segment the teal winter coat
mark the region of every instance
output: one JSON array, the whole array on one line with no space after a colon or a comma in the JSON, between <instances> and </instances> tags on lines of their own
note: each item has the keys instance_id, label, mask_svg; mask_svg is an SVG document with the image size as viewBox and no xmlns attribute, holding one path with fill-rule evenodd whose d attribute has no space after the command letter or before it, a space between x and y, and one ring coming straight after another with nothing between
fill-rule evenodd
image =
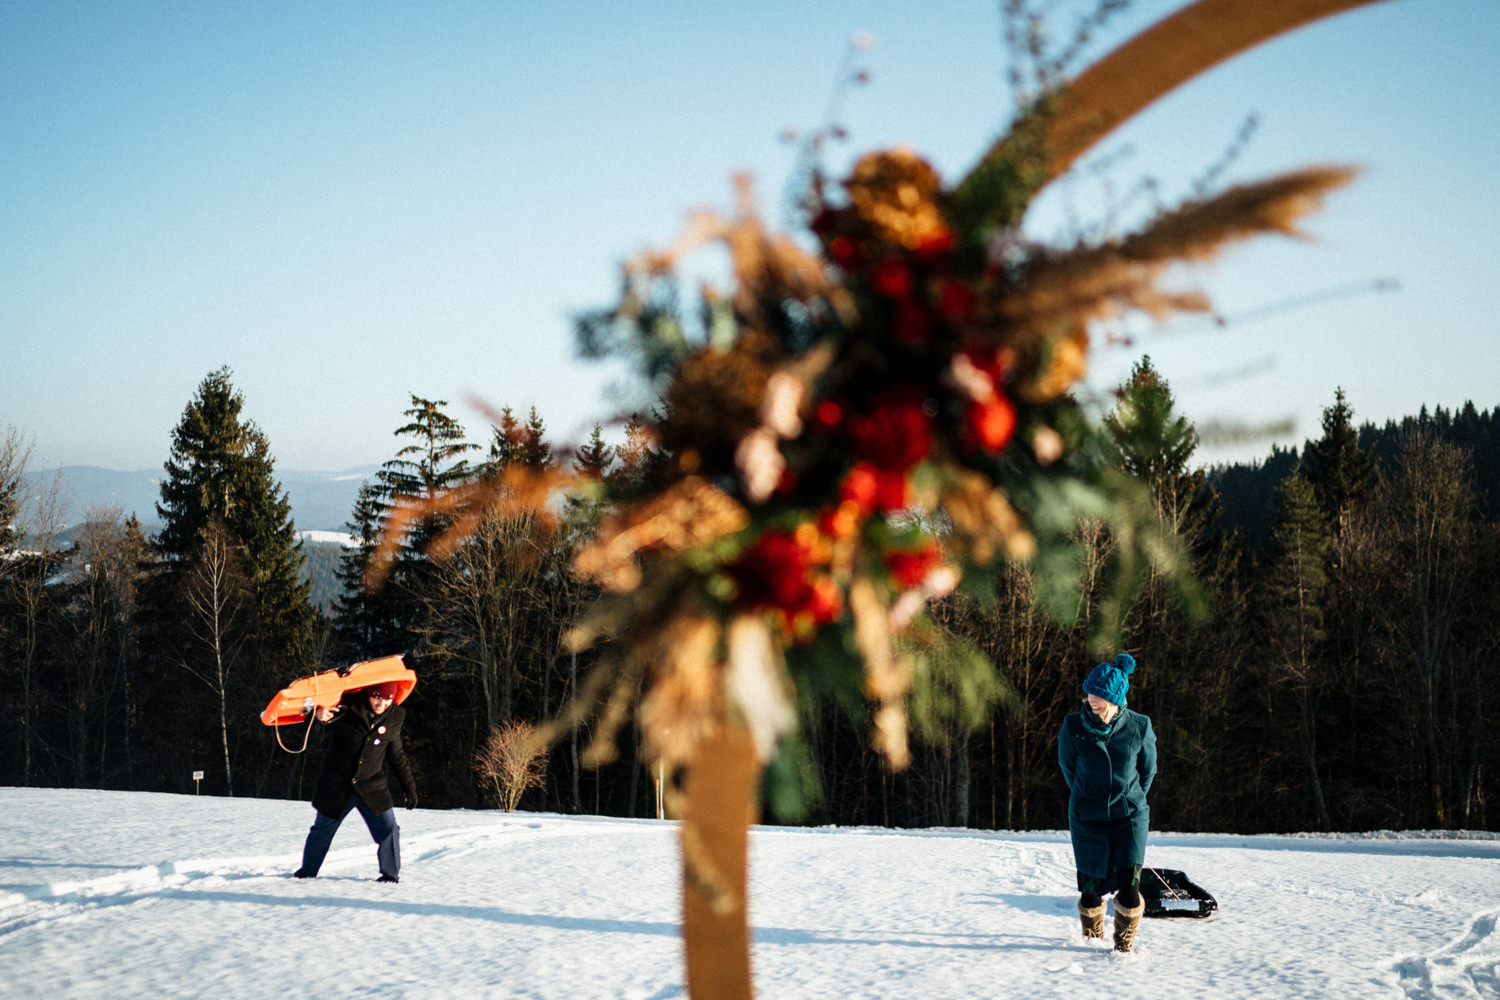
<instances>
[{"instance_id":1,"label":"teal winter coat","mask_svg":"<svg viewBox=\"0 0 1500 1000\"><path fill-rule=\"evenodd\" d=\"M1070 792L1068 813L1077 867L1084 874L1103 877L1115 868L1142 864L1150 817L1147 796L1157 771L1156 739L1149 717L1123 707L1109 726L1101 728L1098 718L1086 709L1066 716L1059 737L1059 763ZM1129 828L1128 842L1119 836L1121 825Z\"/></svg>"}]
</instances>

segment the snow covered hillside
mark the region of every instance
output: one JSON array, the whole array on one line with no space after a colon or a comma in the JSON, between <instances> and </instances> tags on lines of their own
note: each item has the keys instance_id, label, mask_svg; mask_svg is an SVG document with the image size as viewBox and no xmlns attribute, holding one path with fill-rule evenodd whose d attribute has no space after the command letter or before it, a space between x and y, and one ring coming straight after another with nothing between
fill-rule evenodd
<instances>
[{"instance_id":1,"label":"snow covered hillside","mask_svg":"<svg viewBox=\"0 0 1500 1000\"><path fill-rule=\"evenodd\" d=\"M0 788L0 993L9 998L312 997L682 998L675 826L667 822L482 812L400 811L404 868L400 885L377 884L374 850L356 813L341 830L320 879L292 879L312 809L296 802L78 790ZM1070 851L1063 833L757 828L752 835L752 919L758 997L791 1000L878 998L1105 997L1115 1000L1191 998L1465 998L1500 997L1500 838L1405 834L1318 838L1157 834L1148 849L1148 865L1183 869L1219 898L1220 912L1208 920L1147 920L1132 956L1084 945L1077 930Z\"/></svg>"}]
</instances>

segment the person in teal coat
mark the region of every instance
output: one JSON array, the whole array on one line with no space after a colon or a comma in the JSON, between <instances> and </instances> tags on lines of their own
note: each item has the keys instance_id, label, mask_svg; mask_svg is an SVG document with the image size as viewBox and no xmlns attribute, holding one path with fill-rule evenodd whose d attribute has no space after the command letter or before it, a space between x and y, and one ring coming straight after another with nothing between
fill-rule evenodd
<instances>
[{"instance_id":1,"label":"person in teal coat","mask_svg":"<svg viewBox=\"0 0 1500 1000\"><path fill-rule=\"evenodd\" d=\"M1078 906L1085 938L1104 938L1105 896L1115 893L1115 949L1131 951L1144 907L1139 888L1149 824L1148 795L1157 771L1156 739L1149 717L1126 708L1129 679L1137 664L1130 654L1121 653L1111 662L1096 665L1084 682L1085 704L1065 718L1059 737L1059 763L1069 790L1069 824L1080 895Z\"/></svg>"}]
</instances>

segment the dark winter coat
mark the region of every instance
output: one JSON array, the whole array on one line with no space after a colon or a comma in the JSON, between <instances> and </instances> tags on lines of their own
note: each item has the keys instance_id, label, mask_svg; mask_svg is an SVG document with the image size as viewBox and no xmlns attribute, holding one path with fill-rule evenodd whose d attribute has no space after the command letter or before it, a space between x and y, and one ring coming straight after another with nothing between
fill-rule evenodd
<instances>
[{"instance_id":1,"label":"dark winter coat","mask_svg":"<svg viewBox=\"0 0 1500 1000\"><path fill-rule=\"evenodd\" d=\"M1149 823L1148 794L1157 771L1156 739L1149 717L1123 707L1109 726L1102 728L1097 717L1085 708L1066 717L1059 736L1059 763L1070 791L1069 821L1078 871L1103 878L1113 868L1142 864Z\"/></svg>"},{"instance_id":2,"label":"dark winter coat","mask_svg":"<svg viewBox=\"0 0 1500 1000\"><path fill-rule=\"evenodd\" d=\"M388 781L387 763L408 798L415 800L415 785L401 739L404 710L394 703L377 717L363 693L352 693L343 699L340 712L327 724L325 755L311 802L319 812L330 817L341 818L350 793L356 792L369 808L378 813L393 809L393 803Z\"/></svg>"}]
</instances>

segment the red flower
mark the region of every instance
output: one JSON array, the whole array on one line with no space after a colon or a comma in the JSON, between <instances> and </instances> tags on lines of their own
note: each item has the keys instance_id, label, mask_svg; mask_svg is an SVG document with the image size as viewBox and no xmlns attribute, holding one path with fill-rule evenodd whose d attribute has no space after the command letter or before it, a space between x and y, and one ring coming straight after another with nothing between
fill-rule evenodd
<instances>
[{"instance_id":1,"label":"red flower","mask_svg":"<svg viewBox=\"0 0 1500 1000\"><path fill-rule=\"evenodd\" d=\"M855 457L871 462L879 470L905 472L927 456L932 446L932 422L924 407L924 401L917 392L899 391L872 401L869 413L848 420L848 428Z\"/></svg>"},{"instance_id":2,"label":"red flower","mask_svg":"<svg viewBox=\"0 0 1500 1000\"><path fill-rule=\"evenodd\" d=\"M799 623L823 624L835 620L842 611L842 595L836 583L824 573L814 575L813 570L818 560L815 549L824 541L813 524L803 524L795 531L773 530L765 532L728 570L738 584L741 604L753 608L770 608L789 630L796 631Z\"/></svg>"},{"instance_id":3,"label":"red flower","mask_svg":"<svg viewBox=\"0 0 1500 1000\"><path fill-rule=\"evenodd\" d=\"M976 295L970 286L960 281L948 280L943 282L939 295L939 308L944 316L952 320L963 320L969 318L974 312L976 304Z\"/></svg>"},{"instance_id":4,"label":"red flower","mask_svg":"<svg viewBox=\"0 0 1500 1000\"><path fill-rule=\"evenodd\" d=\"M905 509L908 505L908 492L905 471L881 471L877 476L876 506L881 512L886 513Z\"/></svg>"},{"instance_id":5,"label":"red flower","mask_svg":"<svg viewBox=\"0 0 1500 1000\"><path fill-rule=\"evenodd\" d=\"M1004 449L1013 435L1016 424L1016 410L1005 396L997 392L989 401L971 403L966 414L966 422L969 435L980 447L990 452L998 452Z\"/></svg>"},{"instance_id":6,"label":"red flower","mask_svg":"<svg viewBox=\"0 0 1500 1000\"><path fill-rule=\"evenodd\" d=\"M807 578L811 563L811 552L790 532L775 530L765 532L729 569L739 586L741 601L752 607L772 607L794 614L805 607L812 599L812 589Z\"/></svg>"},{"instance_id":7,"label":"red flower","mask_svg":"<svg viewBox=\"0 0 1500 1000\"><path fill-rule=\"evenodd\" d=\"M846 236L836 236L827 243L829 257L836 263L847 270L857 266L861 257L858 245L855 241Z\"/></svg>"},{"instance_id":8,"label":"red flower","mask_svg":"<svg viewBox=\"0 0 1500 1000\"><path fill-rule=\"evenodd\" d=\"M927 341L934 326L934 319L925 307L910 299L901 299L896 307L892 322L893 331L897 340L908 345L917 345Z\"/></svg>"},{"instance_id":9,"label":"red flower","mask_svg":"<svg viewBox=\"0 0 1500 1000\"><path fill-rule=\"evenodd\" d=\"M909 296L911 291L911 277L907 266L899 260L890 259L880 262L874 269L870 278L872 288L879 294L890 299L903 299Z\"/></svg>"},{"instance_id":10,"label":"red flower","mask_svg":"<svg viewBox=\"0 0 1500 1000\"><path fill-rule=\"evenodd\" d=\"M987 350L976 347L972 347L965 350L964 354L972 365L977 369L989 375L997 391L1002 384L1004 378L1005 368L995 350Z\"/></svg>"},{"instance_id":11,"label":"red flower","mask_svg":"<svg viewBox=\"0 0 1500 1000\"><path fill-rule=\"evenodd\" d=\"M924 237L912 248L915 254L925 261L934 262L944 257L950 252L956 241L953 233L945 228Z\"/></svg>"},{"instance_id":12,"label":"red flower","mask_svg":"<svg viewBox=\"0 0 1500 1000\"><path fill-rule=\"evenodd\" d=\"M934 544L929 544L923 548L912 550L899 550L888 553L885 558L886 565L893 579L900 588L908 590L918 587L931 571L942 564L942 551Z\"/></svg>"},{"instance_id":13,"label":"red flower","mask_svg":"<svg viewBox=\"0 0 1500 1000\"><path fill-rule=\"evenodd\" d=\"M851 504L862 517L871 512L875 507L878 490L878 473L874 466L867 462L858 462L849 470L840 488L839 497L841 504Z\"/></svg>"},{"instance_id":14,"label":"red flower","mask_svg":"<svg viewBox=\"0 0 1500 1000\"><path fill-rule=\"evenodd\" d=\"M837 585L831 578L824 576L813 582L811 599L805 609L816 623L825 624L836 620L842 612L843 602L841 593Z\"/></svg>"}]
</instances>

